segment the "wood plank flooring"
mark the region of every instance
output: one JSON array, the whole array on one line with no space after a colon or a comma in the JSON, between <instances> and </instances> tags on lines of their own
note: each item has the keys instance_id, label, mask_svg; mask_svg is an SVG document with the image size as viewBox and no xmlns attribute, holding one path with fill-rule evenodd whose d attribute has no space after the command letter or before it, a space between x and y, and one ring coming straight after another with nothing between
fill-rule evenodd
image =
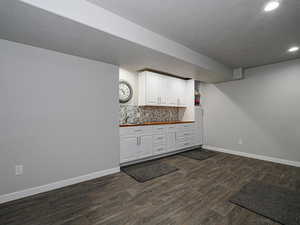
<instances>
[{"instance_id":1,"label":"wood plank flooring","mask_svg":"<svg viewBox=\"0 0 300 225\"><path fill-rule=\"evenodd\" d=\"M140 184L122 172L117 174L82 183L46 193L41 194L24 199L0 205L0 225L7 225L274 225L277 223L228 202L229 197L241 188L241 186L253 179L261 180L267 183L287 187L293 190L300 190L300 168L292 167L220 153L215 156L203 161L194 160L177 155L161 159L163 161L177 167L180 171Z\"/></svg>"}]
</instances>

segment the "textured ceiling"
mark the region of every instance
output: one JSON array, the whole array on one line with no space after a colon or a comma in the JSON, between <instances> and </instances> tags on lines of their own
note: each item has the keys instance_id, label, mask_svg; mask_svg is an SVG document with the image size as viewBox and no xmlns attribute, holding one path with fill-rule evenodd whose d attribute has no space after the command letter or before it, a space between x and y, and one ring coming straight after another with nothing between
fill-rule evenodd
<instances>
[{"instance_id":1,"label":"textured ceiling","mask_svg":"<svg viewBox=\"0 0 300 225\"><path fill-rule=\"evenodd\" d=\"M194 50L207 55L231 67L251 67L278 62L300 57L300 53L289 54L285 51L292 45L300 45L300 0L281 0L281 6L275 11L268 13L263 12L263 7L267 1L263 0L190 0L183 1L179 0L109 0L89 0L89 1L132 21L133 22L162 35L170 39L178 42Z\"/></svg>"}]
</instances>

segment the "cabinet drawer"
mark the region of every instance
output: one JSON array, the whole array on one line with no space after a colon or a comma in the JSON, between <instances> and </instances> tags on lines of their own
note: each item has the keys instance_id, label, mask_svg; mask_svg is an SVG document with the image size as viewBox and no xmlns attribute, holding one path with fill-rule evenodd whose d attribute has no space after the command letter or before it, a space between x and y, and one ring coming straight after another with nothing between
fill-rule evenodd
<instances>
[{"instance_id":1,"label":"cabinet drawer","mask_svg":"<svg viewBox=\"0 0 300 225\"><path fill-rule=\"evenodd\" d=\"M179 126L181 130L185 131L186 130L190 130L194 129L194 124L180 124Z\"/></svg>"},{"instance_id":2,"label":"cabinet drawer","mask_svg":"<svg viewBox=\"0 0 300 225\"><path fill-rule=\"evenodd\" d=\"M185 135L184 137L183 133L177 133L176 138L176 142L183 142L185 139Z\"/></svg>"},{"instance_id":3,"label":"cabinet drawer","mask_svg":"<svg viewBox=\"0 0 300 225\"><path fill-rule=\"evenodd\" d=\"M195 134L192 132L180 132L177 136L177 140L180 141L194 140Z\"/></svg>"},{"instance_id":4,"label":"cabinet drawer","mask_svg":"<svg viewBox=\"0 0 300 225\"><path fill-rule=\"evenodd\" d=\"M182 131L182 136L186 137L187 138L191 136L194 136L194 132L190 131L184 131L183 133Z\"/></svg>"},{"instance_id":5,"label":"cabinet drawer","mask_svg":"<svg viewBox=\"0 0 300 225\"><path fill-rule=\"evenodd\" d=\"M177 147L179 148L177 149L181 149L193 146L192 142L186 141L178 143Z\"/></svg>"},{"instance_id":6,"label":"cabinet drawer","mask_svg":"<svg viewBox=\"0 0 300 225\"><path fill-rule=\"evenodd\" d=\"M166 139L164 134L160 135L153 135L153 142L156 142L154 143L159 142L165 142L165 138Z\"/></svg>"},{"instance_id":7,"label":"cabinet drawer","mask_svg":"<svg viewBox=\"0 0 300 225\"><path fill-rule=\"evenodd\" d=\"M188 141L184 143L183 146L185 148L193 146L193 142L192 141Z\"/></svg>"},{"instance_id":8,"label":"cabinet drawer","mask_svg":"<svg viewBox=\"0 0 300 225\"><path fill-rule=\"evenodd\" d=\"M166 129L166 126L162 125L163 126L158 125L160 126L157 125L155 127L154 125L152 129L153 133L165 133Z\"/></svg>"},{"instance_id":9,"label":"cabinet drawer","mask_svg":"<svg viewBox=\"0 0 300 225\"><path fill-rule=\"evenodd\" d=\"M166 152L166 150L165 146L154 146L153 149L153 153L154 155L161 154L165 152Z\"/></svg>"},{"instance_id":10,"label":"cabinet drawer","mask_svg":"<svg viewBox=\"0 0 300 225\"><path fill-rule=\"evenodd\" d=\"M136 135L151 134L152 134L152 126L136 126L132 127L121 127L120 130L120 136Z\"/></svg>"},{"instance_id":11,"label":"cabinet drawer","mask_svg":"<svg viewBox=\"0 0 300 225\"><path fill-rule=\"evenodd\" d=\"M195 140L196 138L196 137L195 133L191 133L191 135L187 136L187 139L190 140Z\"/></svg>"},{"instance_id":12,"label":"cabinet drawer","mask_svg":"<svg viewBox=\"0 0 300 225\"><path fill-rule=\"evenodd\" d=\"M174 132L178 131L178 127L179 129L178 125L168 125L167 127L166 125L167 132Z\"/></svg>"}]
</instances>

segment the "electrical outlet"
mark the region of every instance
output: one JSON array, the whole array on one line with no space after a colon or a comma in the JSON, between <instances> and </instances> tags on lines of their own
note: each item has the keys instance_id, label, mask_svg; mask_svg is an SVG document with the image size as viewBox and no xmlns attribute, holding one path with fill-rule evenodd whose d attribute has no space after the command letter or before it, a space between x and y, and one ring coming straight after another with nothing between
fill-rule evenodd
<instances>
[{"instance_id":1,"label":"electrical outlet","mask_svg":"<svg viewBox=\"0 0 300 225\"><path fill-rule=\"evenodd\" d=\"M15 168L15 175L18 176L23 174L23 165L16 165Z\"/></svg>"},{"instance_id":2,"label":"electrical outlet","mask_svg":"<svg viewBox=\"0 0 300 225\"><path fill-rule=\"evenodd\" d=\"M243 139L241 138L239 138L238 143L240 145L244 144L243 143Z\"/></svg>"}]
</instances>

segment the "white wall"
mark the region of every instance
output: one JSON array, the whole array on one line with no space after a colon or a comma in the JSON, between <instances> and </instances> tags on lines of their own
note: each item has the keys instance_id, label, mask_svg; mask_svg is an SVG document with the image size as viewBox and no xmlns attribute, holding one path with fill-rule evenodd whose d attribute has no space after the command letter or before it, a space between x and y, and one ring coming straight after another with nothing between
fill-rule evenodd
<instances>
[{"instance_id":1,"label":"white wall","mask_svg":"<svg viewBox=\"0 0 300 225\"><path fill-rule=\"evenodd\" d=\"M243 80L222 83L214 85L210 84L204 86L204 99L206 144L222 148L283 159L300 162L300 93L300 59L281 63L254 68L246 70L246 78ZM244 144L238 144L240 138Z\"/></svg>"},{"instance_id":2,"label":"white wall","mask_svg":"<svg viewBox=\"0 0 300 225\"><path fill-rule=\"evenodd\" d=\"M37 48L6 41L0 39L0 107L0 195L38 186L99 171L119 167L119 136L118 121L119 117L118 94L118 67L111 65ZM24 165L24 175L15 177L15 167L18 163Z\"/></svg>"},{"instance_id":3,"label":"white wall","mask_svg":"<svg viewBox=\"0 0 300 225\"><path fill-rule=\"evenodd\" d=\"M121 68L119 70L119 78L120 80L124 80L128 82L131 86L133 90L133 94L132 99L128 102L124 104L129 105L138 105L138 72L129 71Z\"/></svg>"}]
</instances>

